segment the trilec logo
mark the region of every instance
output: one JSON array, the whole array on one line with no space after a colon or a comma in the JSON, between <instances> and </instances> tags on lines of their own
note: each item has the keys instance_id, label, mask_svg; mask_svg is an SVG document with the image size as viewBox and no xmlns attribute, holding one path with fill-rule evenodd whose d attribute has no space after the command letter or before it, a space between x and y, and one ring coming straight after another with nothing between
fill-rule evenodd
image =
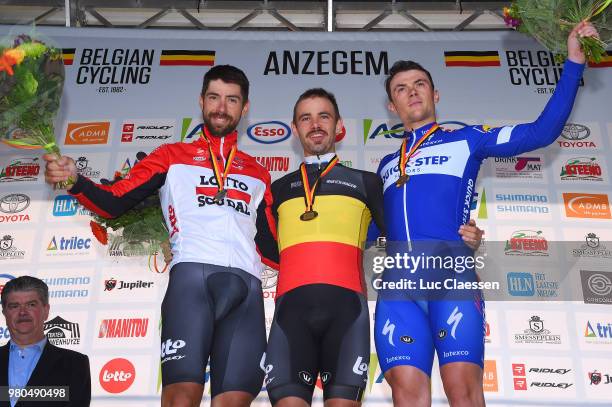
<instances>
[{"instance_id":1,"label":"trilec logo","mask_svg":"<svg viewBox=\"0 0 612 407\"><path fill-rule=\"evenodd\" d=\"M248 137L256 142L264 144L270 144L279 143L287 139L291 136L291 130L290 126L283 122L279 121L267 121L265 122L259 122L248 127L246 132Z\"/></svg>"},{"instance_id":2,"label":"trilec logo","mask_svg":"<svg viewBox=\"0 0 612 407\"><path fill-rule=\"evenodd\" d=\"M122 358L117 358L111 360L104 365L101 370L99 376L99 381L102 388L109 393L116 394L126 391L134 382L136 375L135 367L129 360Z\"/></svg>"},{"instance_id":3,"label":"trilec logo","mask_svg":"<svg viewBox=\"0 0 612 407\"><path fill-rule=\"evenodd\" d=\"M82 123L68 123L66 132L65 145L82 145L103 144L107 143L110 130L110 122L86 122Z\"/></svg>"},{"instance_id":4,"label":"trilec logo","mask_svg":"<svg viewBox=\"0 0 612 407\"><path fill-rule=\"evenodd\" d=\"M612 218L608 196L604 194L572 193L563 193L563 197L565 205L566 217L583 218L608 219Z\"/></svg>"}]
</instances>

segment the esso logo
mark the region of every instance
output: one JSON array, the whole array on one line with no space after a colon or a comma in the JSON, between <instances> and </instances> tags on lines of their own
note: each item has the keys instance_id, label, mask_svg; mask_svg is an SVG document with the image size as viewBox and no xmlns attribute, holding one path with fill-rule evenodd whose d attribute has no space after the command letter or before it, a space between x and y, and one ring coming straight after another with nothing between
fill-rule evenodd
<instances>
[{"instance_id":1,"label":"esso logo","mask_svg":"<svg viewBox=\"0 0 612 407\"><path fill-rule=\"evenodd\" d=\"M344 138L346 135L346 129L344 125L343 125L341 130L337 135L336 133L335 142L337 143L344 139Z\"/></svg>"},{"instance_id":2,"label":"esso logo","mask_svg":"<svg viewBox=\"0 0 612 407\"><path fill-rule=\"evenodd\" d=\"M102 368L99 375L100 386L109 393L116 394L126 391L134 382L136 374L134 365L129 360L122 358L116 358L106 363Z\"/></svg>"},{"instance_id":3,"label":"esso logo","mask_svg":"<svg viewBox=\"0 0 612 407\"><path fill-rule=\"evenodd\" d=\"M283 141L290 137L291 133L290 127L286 124L280 121L269 121L253 124L247 128L247 136L258 143L269 144L278 143Z\"/></svg>"}]
</instances>

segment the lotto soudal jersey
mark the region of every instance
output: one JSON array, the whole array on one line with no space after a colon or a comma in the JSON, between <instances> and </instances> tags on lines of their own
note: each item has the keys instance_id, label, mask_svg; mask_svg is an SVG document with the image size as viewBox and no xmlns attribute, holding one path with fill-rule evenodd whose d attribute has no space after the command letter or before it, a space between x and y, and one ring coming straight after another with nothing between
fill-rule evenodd
<instances>
[{"instance_id":1,"label":"lotto soudal jersey","mask_svg":"<svg viewBox=\"0 0 612 407\"><path fill-rule=\"evenodd\" d=\"M368 226L372 218L383 231L382 198L381 184L376 174L349 168L337 163L319 182L316 190L313 208L319 215L311 220L304 221L300 217L306 210L305 193L300 171L295 171L275 181L272 185L274 200L273 211L278 227L278 242L280 254L280 269L277 290L277 297L294 288L309 284L330 284L346 288L358 292L366 292L362 274L362 251L368 230ZM331 158L322 156L320 161L307 157L306 168L310 185L313 185Z\"/></svg>"},{"instance_id":2,"label":"lotto soudal jersey","mask_svg":"<svg viewBox=\"0 0 612 407\"><path fill-rule=\"evenodd\" d=\"M211 136L206 129L206 136L192 143L178 143L162 145L134 166L125 178L111 185L96 184L81 175L70 191L84 206L104 217L117 217L151 194L159 192L162 209L169 233L173 256L171 266L183 262L194 262L239 268L260 278L262 267L260 255L256 249L256 244L264 260L268 260L271 266L275 266L277 261L274 221L271 212L272 196L270 190L270 175L254 158L240 151L236 152L225 181L226 197L218 202L213 199L218 190L216 178L213 169L210 150L215 154L221 167L225 166L226 160L237 139L236 132L221 138Z\"/></svg>"},{"instance_id":3,"label":"lotto soudal jersey","mask_svg":"<svg viewBox=\"0 0 612 407\"><path fill-rule=\"evenodd\" d=\"M471 203L477 175L481 164L488 157L509 157L549 145L559 136L571 111L584 66L567 60L555 92L536 121L531 123L495 128L484 126L468 126L455 131L436 130L412 155L406 167L406 173L409 177L407 182L398 187L396 183L399 177L399 151L384 157L377 171L384 184L384 210L388 241L433 240L460 240L458 228L469 220ZM435 124L431 123L407 133L407 151Z\"/></svg>"}]
</instances>

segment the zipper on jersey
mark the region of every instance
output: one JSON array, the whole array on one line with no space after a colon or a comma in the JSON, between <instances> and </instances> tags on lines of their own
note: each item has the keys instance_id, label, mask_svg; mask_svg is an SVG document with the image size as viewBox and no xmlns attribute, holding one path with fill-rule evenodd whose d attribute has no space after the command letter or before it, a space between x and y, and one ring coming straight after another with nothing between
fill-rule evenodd
<instances>
[{"instance_id":1,"label":"zipper on jersey","mask_svg":"<svg viewBox=\"0 0 612 407\"><path fill-rule=\"evenodd\" d=\"M402 185L403 192L402 190L403 201L404 221L406 236L408 247L408 251L411 252L412 250L412 244L409 229L408 215L407 206L407 182ZM416 134L414 130L412 132L412 141L409 150L410 151L414 145L416 141Z\"/></svg>"},{"instance_id":2,"label":"zipper on jersey","mask_svg":"<svg viewBox=\"0 0 612 407\"><path fill-rule=\"evenodd\" d=\"M221 136L219 145L220 147L220 151L219 151L222 158L223 166L224 167L225 167L226 159L224 156L223 152L224 142L225 137L226 136L222 137Z\"/></svg>"}]
</instances>

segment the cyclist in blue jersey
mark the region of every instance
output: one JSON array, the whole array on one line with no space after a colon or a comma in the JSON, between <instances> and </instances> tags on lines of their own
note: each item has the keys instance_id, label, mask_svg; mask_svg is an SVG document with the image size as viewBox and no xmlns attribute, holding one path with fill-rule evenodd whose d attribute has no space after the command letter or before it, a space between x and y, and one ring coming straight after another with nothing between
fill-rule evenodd
<instances>
[{"instance_id":1,"label":"cyclist in blue jersey","mask_svg":"<svg viewBox=\"0 0 612 407\"><path fill-rule=\"evenodd\" d=\"M571 111L585 64L585 57L577 37L597 37L598 33L591 24L582 21L568 35L568 58L554 94L537 120L531 123L495 128L484 126L470 126L450 132L439 129L436 123L435 103L440 99L430 74L420 65L411 61L399 61L391 68L386 84L390 110L401 118L407 134L403 147L398 151L383 158L377 171L384 184L384 213L388 242L403 242L401 251L397 246L390 251L419 254L424 242L437 241L436 251L440 246L455 256L465 254L461 245L452 246L452 242L462 242L458 230L468 222L473 189L481 163L486 157L516 155L549 145L559 136ZM415 299L405 290L381 290L379 294L375 318L375 342L381 366L387 381L391 386L394 406L431 406L430 379L434 350L437 352L444 389L451 406L485 406L482 386L484 355L484 305L478 290L468 299ZM396 279L397 269L386 269L382 281Z\"/></svg>"}]
</instances>

